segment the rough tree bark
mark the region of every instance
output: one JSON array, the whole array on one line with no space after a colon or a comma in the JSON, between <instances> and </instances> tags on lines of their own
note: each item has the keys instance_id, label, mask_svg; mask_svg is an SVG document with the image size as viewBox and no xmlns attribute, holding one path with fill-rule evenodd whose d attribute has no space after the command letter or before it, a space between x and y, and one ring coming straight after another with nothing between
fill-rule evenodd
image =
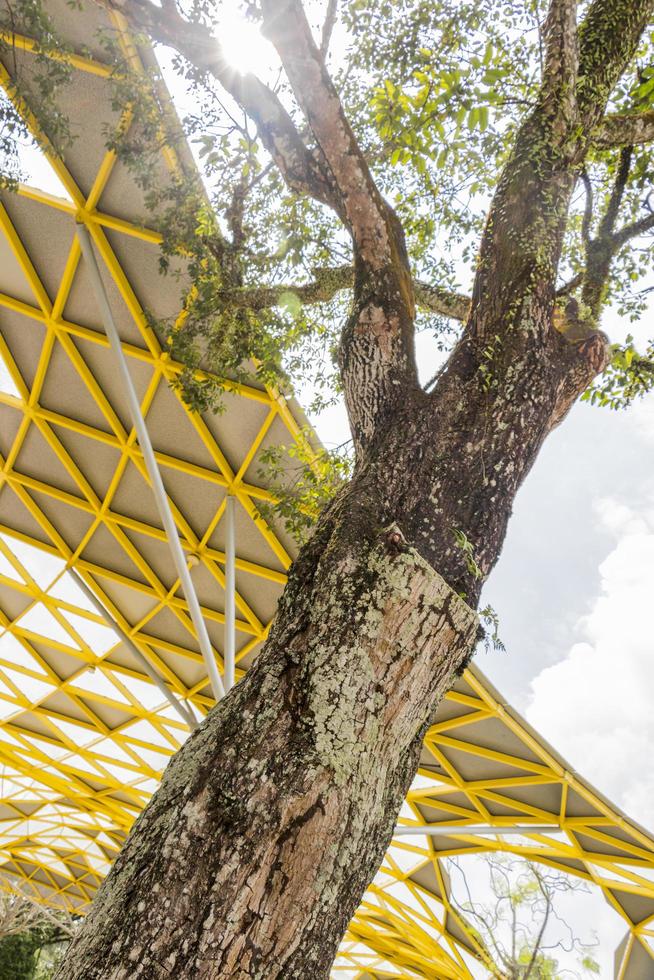
<instances>
[{"instance_id":1,"label":"rough tree bark","mask_svg":"<svg viewBox=\"0 0 654 980\"><path fill-rule=\"evenodd\" d=\"M340 939L389 843L396 816L415 769L423 733L441 696L470 657L478 630L475 608L482 583L498 559L514 497L547 435L606 362L607 342L594 319L571 325L555 307L555 280L570 198L593 133L620 145L619 123L602 124L607 98L631 58L654 9L654 0L594 0L578 29L575 0L553 0L544 29L545 65L539 101L521 128L488 216L471 304L458 304L464 323L460 341L429 395L419 386L413 348L414 294L401 226L379 193L347 121L298 0L263 0L263 18L317 146L309 151L273 94L249 77L236 82L204 29L184 22L171 2L155 8L146 0L126 0L118 5L133 23L213 73L255 118L263 139L290 186L331 205L351 233L354 255L354 302L341 339L340 364L356 452L354 479L320 518L316 531L295 562L267 646L244 680L217 706L171 762L155 797L140 817L58 974L61 980L258 978L268 980L327 976ZM456 544L454 529L465 533L475 558Z\"/></svg>"}]
</instances>

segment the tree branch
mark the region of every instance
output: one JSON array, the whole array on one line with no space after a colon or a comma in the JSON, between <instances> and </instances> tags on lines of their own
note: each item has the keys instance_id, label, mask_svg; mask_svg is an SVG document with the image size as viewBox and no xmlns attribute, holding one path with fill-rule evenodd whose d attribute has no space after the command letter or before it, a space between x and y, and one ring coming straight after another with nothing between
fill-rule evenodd
<instances>
[{"instance_id":1,"label":"tree branch","mask_svg":"<svg viewBox=\"0 0 654 980\"><path fill-rule=\"evenodd\" d=\"M471 305L471 299L466 295L448 290L442 287L431 285L419 280L414 280L414 290L416 302L419 308L426 312L430 312L463 322L467 320Z\"/></svg>"},{"instance_id":2,"label":"tree branch","mask_svg":"<svg viewBox=\"0 0 654 980\"><path fill-rule=\"evenodd\" d=\"M587 248L590 243L591 237L591 228L593 213L593 190L591 182L587 172L584 167L579 175L584 186L585 194L585 203L581 229L582 241Z\"/></svg>"},{"instance_id":3,"label":"tree branch","mask_svg":"<svg viewBox=\"0 0 654 980\"><path fill-rule=\"evenodd\" d=\"M650 213L646 217L634 222L628 224L624 226L613 235L612 239L616 247L616 251L630 240L644 234L648 231L654 228L654 213Z\"/></svg>"},{"instance_id":4,"label":"tree branch","mask_svg":"<svg viewBox=\"0 0 654 980\"><path fill-rule=\"evenodd\" d=\"M574 298L568 302L560 331L578 340L587 335L588 330L595 327L604 298L612 261L623 243L614 231L628 180L632 157L632 147L622 147L614 182L604 214L601 218L596 236L591 238L591 225L593 213L593 196L592 185L585 169L581 171L581 178L586 190L586 199L581 231L585 252L585 269L557 292L557 296L569 294L582 285L582 309ZM583 308L583 316L579 315Z\"/></svg>"},{"instance_id":5,"label":"tree branch","mask_svg":"<svg viewBox=\"0 0 654 980\"><path fill-rule=\"evenodd\" d=\"M364 155L351 128L308 23L301 0L262 0L264 31L276 47L296 99L330 171L338 202L338 211L352 237L355 267L353 304L342 332L338 355L344 394L356 452L360 459L395 419L409 392L419 388L414 342L415 301L403 229L398 219L377 188Z\"/></svg>"},{"instance_id":6,"label":"tree branch","mask_svg":"<svg viewBox=\"0 0 654 980\"><path fill-rule=\"evenodd\" d=\"M285 296L292 293L305 305L327 302L340 292L353 289L355 275L353 266L348 265L336 267L313 269L314 279L310 283L296 284L291 283L258 286L246 286L241 288L221 290L217 297L232 307L257 311L283 304ZM415 279L413 284L417 306L424 311L462 321L466 319L470 306L470 297Z\"/></svg>"},{"instance_id":7,"label":"tree branch","mask_svg":"<svg viewBox=\"0 0 654 980\"><path fill-rule=\"evenodd\" d=\"M530 869L536 878L540 890L545 900L545 913L538 934L534 943L532 954L524 974L523 975L523 980L528 980L536 964L537 955L542 949L543 940L545 932L550 916L552 908L552 897L545 885L544 880L539 871L532 865Z\"/></svg>"},{"instance_id":8,"label":"tree branch","mask_svg":"<svg viewBox=\"0 0 654 980\"><path fill-rule=\"evenodd\" d=\"M159 8L148 0L96 0L100 5L119 9L133 27L147 34L156 41L174 49L200 71L206 72L214 77L255 123L264 146L268 150L290 188L300 194L307 194L320 201L338 209L331 180L323 160L305 145L292 119L274 92L251 73L242 74L232 68L225 57L220 43L203 24L189 22L180 15L173 3Z\"/></svg>"},{"instance_id":9,"label":"tree branch","mask_svg":"<svg viewBox=\"0 0 654 980\"><path fill-rule=\"evenodd\" d=\"M650 212L647 216L639 221L629 223L616 232L614 230L627 181L631 162L631 148L627 147L622 149L617 173L606 211L600 224L597 237L588 242L586 267L582 292L582 303L591 313L592 319L597 319L604 299L612 262L615 256L630 239L644 234L654 226L654 214Z\"/></svg>"},{"instance_id":10,"label":"tree branch","mask_svg":"<svg viewBox=\"0 0 654 980\"><path fill-rule=\"evenodd\" d=\"M263 0L264 31L276 47L297 100L331 171L340 199L346 223L352 234L356 252L364 264L374 273L386 267L398 267L398 250L389 208L376 187L367 163L347 120L338 95L314 39L301 0ZM402 256L401 267L406 266L406 257Z\"/></svg>"},{"instance_id":11,"label":"tree branch","mask_svg":"<svg viewBox=\"0 0 654 980\"><path fill-rule=\"evenodd\" d=\"M578 68L575 74L576 104L567 88L573 75L575 45L569 40L574 1L551 0L546 26L547 49L542 84L537 106L520 127L512 154L499 181L480 249L480 260L473 290L473 305L467 334L476 343L497 334L497 323L504 322L503 337L508 336L528 297L523 285L537 275L543 288L537 315L533 292L529 297L529 323L545 338L551 319L553 288L561 252L561 231L567 219L573 175L583 164L593 134L605 112L607 99L636 52L642 35L654 11L654 0L591 0L585 17L577 32ZM511 296L511 305L486 300L498 296ZM522 342L520 330L511 333L517 347ZM548 254L541 246L548 241ZM508 363L508 348L503 350ZM589 234L587 218L584 231Z\"/></svg>"},{"instance_id":12,"label":"tree branch","mask_svg":"<svg viewBox=\"0 0 654 980\"><path fill-rule=\"evenodd\" d=\"M336 20L338 0L329 0L328 6L322 30L320 49L321 57L326 58Z\"/></svg>"},{"instance_id":13,"label":"tree branch","mask_svg":"<svg viewBox=\"0 0 654 980\"><path fill-rule=\"evenodd\" d=\"M625 146L620 153L620 158L614 183L605 214L599 226L598 235L601 238L612 234L617 220L627 183L632 159L633 150L631 146Z\"/></svg>"},{"instance_id":14,"label":"tree branch","mask_svg":"<svg viewBox=\"0 0 654 980\"><path fill-rule=\"evenodd\" d=\"M642 112L630 114L610 114L604 117L592 139L594 145L599 148L604 149L628 145L632 146L654 141L654 109Z\"/></svg>"},{"instance_id":15,"label":"tree branch","mask_svg":"<svg viewBox=\"0 0 654 980\"><path fill-rule=\"evenodd\" d=\"M593 129L599 124L610 94L636 53L642 35L654 12L654 0L593 0L579 29L579 65L577 95L581 119Z\"/></svg>"},{"instance_id":16,"label":"tree branch","mask_svg":"<svg viewBox=\"0 0 654 980\"><path fill-rule=\"evenodd\" d=\"M582 283L584 278L583 273L577 273L574 277L557 289L556 293L556 297L565 296L576 290Z\"/></svg>"},{"instance_id":17,"label":"tree branch","mask_svg":"<svg viewBox=\"0 0 654 980\"><path fill-rule=\"evenodd\" d=\"M576 9L578 0L551 0L543 31L544 37L544 59L543 76L540 95L541 104L546 105L551 102L553 112L566 129L570 121L576 117L576 87L578 63Z\"/></svg>"},{"instance_id":18,"label":"tree branch","mask_svg":"<svg viewBox=\"0 0 654 980\"><path fill-rule=\"evenodd\" d=\"M263 29L276 48L296 99L318 147L310 151L278 96L253 75L241 75L228 65L219 43L204 24L186 21L172 5L161 8L149 0L95 0L102 5L119 6L134 27L175 50L201 73L211 73L256 124L261 138L291 190L306 193L332 207L352 236L354 249L354 297L351 312L342 334L339 355L345 398L357 453L367 447L394 417L409 390L419 389L414 343L415 302L403 229L393 210L381 196L343 110L342 105L311 32L301 0L262 0ZM370 366L363 385L360 366L363 362Z\"/></svg>"}]
</instances>

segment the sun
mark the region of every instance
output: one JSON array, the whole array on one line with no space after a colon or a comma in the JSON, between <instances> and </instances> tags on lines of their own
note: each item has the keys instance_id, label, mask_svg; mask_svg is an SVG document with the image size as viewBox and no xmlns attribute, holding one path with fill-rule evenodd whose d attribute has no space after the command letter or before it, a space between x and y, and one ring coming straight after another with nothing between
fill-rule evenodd
<instances>
[{"instance_id":1,"label":"sun","mask_svg":"<svg viewBox=\"0 0 654 980\"><path fill-rule=\"evenodd\" d=\"M232 67L243 74L252 73L261 76L274 66L276 61L275 52L272 46L263 36L258 25L247 18L238 0L226 0L221 6L216 28L217 37L221 43L224 55Z\"/></svg>"}]
</instances>

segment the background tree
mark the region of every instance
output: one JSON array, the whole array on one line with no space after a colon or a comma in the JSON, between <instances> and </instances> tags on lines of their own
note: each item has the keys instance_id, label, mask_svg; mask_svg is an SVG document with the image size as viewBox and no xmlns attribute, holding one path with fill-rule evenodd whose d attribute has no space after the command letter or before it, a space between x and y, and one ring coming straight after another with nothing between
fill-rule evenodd
<instances>
[{"instance_id":1,"label":"background tree","mask_svg":"<svg viewBox=\"0 0 654 980\"><path fill-rule=\"evenodd\" d=\"M25 894L2 887L0 891L0 980L47 980L53 973L63 951L62 946L70 940L75 930L75 924L72 918L64 912L56 912L37 902Z\"/></svg>"},{"instance_id":2,"label":"background tree","mask_svg":"<svg viewBox=\"0 0 654 980\"><path fill-rule=\"evenodd\" d=\"M327 975L336 946L387 846L433 710L475 648L479 591L499 556L514 498L548 434L582 393L617 407L652 386L651 352L638 353L629 340L613 348L598 326L609 293L628 315L637 315L643 299L629 290L650 265L641 240L654 226L648 203L654 123L650 100L654 0L552 0L547 13L530 1L348 3L336 23L334 3L320 9L322 26L313 32L299 0L263 0L249 8L278 54L280 73L269 82L233 70L220 46L220 7L207 1L103 0L122 11L132 28L168 49L195 102L185 129L201 146L212 196L190 177L162 192L153 182L150 162L161 145L162 113L155 89L131 77L107 34L107 56L116 58L115 104L132 106L139 126L108 138L142 182L165 233L162 266L183 252L193 283L189 314L180 330L168 330L172 349L189 367L180 384L194 407L219 407L220 387L197 383L193 371L201 360L220 375L256 374L276 382L316 364L327 392L335 375L315 353L334 349L337 384L346 402L353 440L352 473L322 511L291 572L274 627L259 660L172 761L151 804L137 822L59 974L69 980L117 977L302 977ZM67 71L54 78L38 59L34 75L21 79L23 93L53 140L71 138L55 99ZM447 356L435 378L420 378L414 334L431 327ZM38 0L11 4L11 24L24 19L62 54ZM457 256L475 270L470 297L455 289ZM341 37L333 78L326 65L331 37ZM10 155L15 117L7 106L5 132ZM320 479L308 484L313 510L320 497Z\"/></svg>"},{"instance_id":3,"label":"background tree","mask_svg":"<svg viewBox=\"0 0 654 980\"><path fill-rule=\"evenodd\" d=\"M483 855L475 870L475 885L484 872L488 880L489 899L481 902L477 886L471 889L464 862L453 858L449 863L454 885L454 893L463 892L463 900L454 898L455 903L470 924L474 927L483 943L495 960L494 976L499 980L561 980L565 977L593 976L599 974L599 966L592 954L597 945L582 942L562 916L559 906L561 897L588 890L584 882L550 869L539 867L531 862L499 854ZM560 965L557 956L564 952L568 963L574 953L579 970Z\"/></svg>"}]
</instances>

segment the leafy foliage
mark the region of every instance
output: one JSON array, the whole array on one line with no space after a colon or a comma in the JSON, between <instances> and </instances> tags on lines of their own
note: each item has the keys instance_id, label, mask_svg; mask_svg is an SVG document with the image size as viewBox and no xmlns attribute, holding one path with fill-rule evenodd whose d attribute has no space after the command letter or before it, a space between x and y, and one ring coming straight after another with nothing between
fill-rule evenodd
<instances>
[{"instance_id":1,"label":"leafy foliage","mask_svg":"<svg viewBox=\"0 0 654 980\"><path fill-rule=\"evenodd\" d=\"M51 980L63 955L68 940L53 924L44 924L25 931L7 936L0 940L0 980Z\"/></svg>"},{"instance_id":2,"label":"leafy foliage","mask_svg":"<svg viewBox=\"0 0 654 980\"><path fill-rule=\"evenodd\" d=\"M47 153L51 147L56 151L71 143L72 137L69 121L58 101L59 94L70 78L72 69L64 56L69 48L56 35L51 21L40 0L19 0L15 4L7 5L0 14L0 60L11 63L19 103L28 104L46 138L40 146ZM18 108L5 93L0 92L0 185L14 186L23 175L19 154L19 143L28 143L32 140L25 121ZM15 33L22 33L36 40L34 52L27 56L18 50L12 39ZM55 51L59 57L48 57Z\"/></svg>"},{"instance_id":3,"label":"leafy foliage","mask_svg":"<svg viewBox=\"0 0 654 980\"><path fill-rule=\"evenodd\" d=\"M9 889L5 881L0 891L0 980L48 980L53 975L64 948L74 933L77 925L75 918L62 910L52 910L38 903L28 895Z\"/></svg>"},{"instance_id":4,"label":"leafy foliage","mask_svg":"<svg viewBox=\"0 0 654 980\"><path fill-rule=\"evenodd\" d=\"M62 962L69 943L68 939L61 941L55 941L41 947L39 951L33 980L53 980Z\"/></svg>"},{"instance_id":5,"label":"leafy foliage","mask_svg":"<svg viewBox=\"0 0 654 980\"><path fill-rule=\"evenodd\" d=\"M474 556L473 545L463 531L457 528L452 528L452 532L454 537L456 546L461 550L464 556L467 568L474 578L479 579L483 577L483 573Z\"/></svg>"},{"instance_id":6,"label":"leafy foliage","mask_svg":"<svg viewBox=\"0 0 654 980\"><path fill-rule=\"evenodd\" d=\"M31 932L12 935L0 941L0 980L33 980L37 960L40 938Z\"/></svg>"},{"instance_id":7,"label":"leafy foliage","mask_svg":"<svg viewBox=\"0 0 654 980\"><path fill-rule=\"evenodd\" d=\"M627 406L637 399L654 389L654 342L650 342L644 354L640 354L635 348L632 336L628 335L624 344L613 345L611 360L606 370L597 382L582 395L582 400L616 410Z\"/></svg>"},{"instance_id":8,"label":"leafy foliage","mask_svg":"<svg viewBox=\"0 0 654 980\"><path fill-rule=\"evenodd\" d=\"M313 280L317 269L351 262L351 245L338 219L322 205L289 192L264 149L253 124L207 72L176 54L161 53L165 72L172 75L182 113L181 126L162 99L158 71L135 72L115 33L105 30L98 39L113 70L111 80L115 120L105 133L107 143L130 169L145 192L144 224L156 224L163 234L161 271L169 276L189 275L185 316L176 322L151 322L173 356L185 366L175 382L192 409L221 411L225 384L251 381L287 390L291 383L314 391L313 411L320 410L340 396L335 352L349 301L346 293L305 306L296 289ZM518 126L535 105L542 68L541 3L533 0L361 0L344 0L339 9L338 43L331 44L330 69L376 181L402 221L415 275L448 288L466 288L475 273L478 237ZM73 137L57 98L71 77L64 44L56 37L42 0L13 0L0 52L18 66L18 94L37 110L39 124L54 146L65 146ZM589 238L598 233L621 165L619 151L595 149L586 162L585 185L580 182L567 227L559 272L567 295L579 295ZM651 389L654 359L651 347L639 354L630 338L617 345L608 371L585 396L590 403L619 408ZM645 291L638 286L652 271L652 250L644 237L616 252L602 295L624 318L637 319L645 309ZM638 57L612 95L611 110L638 113L654 103L654 34L645 37ZM326 480L325 500L345 476L348 464L329 455L329 467L313 461L290 494L280 493L279 513L289 521L292 496L307 516L318 505L317 472ZM649 148L635 148L620 208L621 222L635 221L648 207L654 172ZM7 100L0 102L0 153L4 182L15 183L21 175L18 145L30 137L15 107ZM416 328L430 333L441 357L449 352L459 333L451 320L422 312ZM179 6L191 20L211 26L220 22L222 5L211 0L191 0ZM290 282L275 304L255 306L233 301L236 292ZM273 64L265 79L302 128L293 98ZM160 181L161 147L175 148L178 162L171 181ZM491 395L497 340L488 349L479 381ZM38 38L34 55L14 49L10 36L14 29ZM190 141L203 180L189 166L185 140ZM259 10L251 4L249 14L256 22Z\"/></svg>"},{"instance_id":9,"label":"leafy foliage","mask_svg":"<svg viewBox=\"0 0 654 980\"><path fill-rule=\"evenodd\" d=\"M505 652L506 648L500 636L499 631L500 626L499 617L495 609L489 603L485 607L479 610L480 621L483 625L484 635L482 642L487 652L489 652L491 648L496 651Z\"/></svg>"},{"instance_id":10,"label":"leafy foliage","mask_svg":"<svg viewBox=\"0 0 654 980\"><path fill-rule=\"evenodd\" d=\"M340 446L333 450L315 450L311 442L312 434L307 431L299 442L291 445L270 447L261 454L261 473L277 499L273 505L259 505L263 517L270 519L274 516L281 517L289 533L298 541L305 540L321 511L347 481L351 473L352 463L350 456ZM297 465L289 470L288 459Z\"/></svg>"}]
</instances>

